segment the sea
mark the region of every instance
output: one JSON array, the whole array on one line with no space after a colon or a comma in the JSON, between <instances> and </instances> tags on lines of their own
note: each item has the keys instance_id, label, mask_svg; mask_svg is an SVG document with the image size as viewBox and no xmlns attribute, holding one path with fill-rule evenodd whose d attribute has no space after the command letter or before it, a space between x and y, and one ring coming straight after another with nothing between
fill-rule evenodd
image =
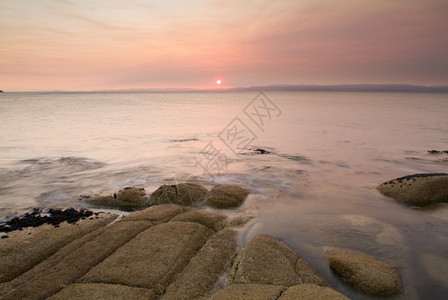
<instances>
[{"instance_id":1,"label":"sea","mask_svg":"<svg viewBox=\"0 0 448 300\"><path fill-rule=\"evenodd\" d=\"M89 208L88 204L80 200L80 195L110 194L126 187L143 187L149 194L164 184L195 182L210 188L218 184L237 184L251 192L242 207L228 214L243 212L256 217L240 230L242 247L254 236L262 233L272 235L285 243L312 265L335 289L354 299L376 299L353 290L329 269L325 251L332 247L354 250L395 265L400 269L404 283L404 294L391 299L448 299L448 206L442 205L425 209L403 205L379 193L375 187L386 181L411 174L448 172L448 154L430 154L429 150L448 151L448 93L352 92L293 92L263 91L161 92L78 92L0 93L0 220L6 220L36 207Z\"/></svg>"}]
</instances>

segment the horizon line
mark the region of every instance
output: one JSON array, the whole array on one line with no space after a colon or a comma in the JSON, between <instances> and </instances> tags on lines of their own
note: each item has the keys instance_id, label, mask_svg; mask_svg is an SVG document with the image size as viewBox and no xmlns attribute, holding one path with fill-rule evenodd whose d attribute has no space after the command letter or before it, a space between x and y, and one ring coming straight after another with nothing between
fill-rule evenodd
<instances>
[{"instance_id":1,"label":"horizon line","mask_svg":"<svg viewBox=\"0 0 448 300\"><path fill-rule=\"evenodd\" d=\"M227 92L250 91L311 91L322 92L326 91L331 92L427 92L448 93L448 85L427 85L405 84L318 84L273 84L271 85L261 85L242 87L198 88L138 88L116 89L103 89L81 90L51 90L17 91L10 91L0 90L3 93L87 93L126 92Z\"/></svg>"}]
</instances>

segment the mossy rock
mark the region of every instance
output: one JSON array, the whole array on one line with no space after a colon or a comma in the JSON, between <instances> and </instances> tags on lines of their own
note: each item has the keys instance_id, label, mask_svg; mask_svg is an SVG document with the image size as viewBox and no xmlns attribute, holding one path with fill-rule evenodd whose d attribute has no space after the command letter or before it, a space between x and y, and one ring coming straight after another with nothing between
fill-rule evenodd
<instances>
[{"instance_id":1,"label":"mossy rock","mask_svg":"<svg viewBox=\"0 0 448 300\"><path fill-rule=\"evenodd\" d=\"M372 258L346 250L333 248L327 251L330 267L335 273L339 275L348 283L354 287L367 294L384 297L396 295L402 293L403 287L400 273L397 268Z\"/></svg>"},{"instance_id":2,"label":"mossy rock","mask_svg":"<svg viewBox=\"0 0 448 300\"><path fill-rule=\"evenodd\" d=\"M206 200L206 204L213 207L220 208L232 208L240 206L245 200L249 193L244 189L236 185L224 184L222 185L218 185L214 187L210 190L210 196Z\"/></svg>"}]
</instances>

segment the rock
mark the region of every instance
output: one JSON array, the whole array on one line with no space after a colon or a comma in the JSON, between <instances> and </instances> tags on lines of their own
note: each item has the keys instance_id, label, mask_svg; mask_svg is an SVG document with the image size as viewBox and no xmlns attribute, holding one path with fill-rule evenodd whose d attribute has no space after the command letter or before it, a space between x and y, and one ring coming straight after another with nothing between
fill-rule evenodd
<instances>
[{"instance_id":1,"label":"rock","mask_svg":"<svg viewBox=\"0 0 448 300\"><path fill-rule=\"evenodd\" d=\"M66 210L56 209L50 209L47 211L43 211L35 207L31 212L18 217L15 217L4 224L0 225L0 232L8 232L16 230L21 230L27 227L37 227L44 224L50 224L56 227L58 227L62 222L66 222L71 224L75 223L81 219L85 219L90 217L95 214L91 211L82 209L78 211L72 208L64 209Z\"/></svg>"},{"instance_id":2,"label":"rock","mask_svg":"<svg viewBox=\"0 0 448 300\"><path fill-rule=\"evenodd\" d=\"M218 208L231 208L240 206L244 201L248 195L248 192L244 189L236 185L223 184L225 185L218 185L214 187L210 190L210 196L205 200L207 205Z\"/></svg>"},{"instance_id":3,"label":"rock","mask_svg":"<svg viewBox=\"0 0 448 300\"><path fill-rule=\"evenodd\" d=\"M172 222L193 222L201 224L209 228L215 232L221 230L224 226L226 216L206 210L205 208L200 210L195 210L183 213L176 216L169 221Z\"/></svg>"},{"instance_id":4,"label":"rock","mask_svg":"<svg viewBox=\"0 0 448 300\"><path fill-rule=\"evenodd\" d=\"M333 248L327 251L330 267L334 272L342 277L346 282L363 292L371 295L380 296L392 296L402 293L403 289L401 278L399 271L394 267L369 257L345 250Z\"/></svg>"},{"instance_id":5,"label":"rock","mask_svg":"<svg viewBox=\"0 0 448 300\"><path fill-rule=\"evenodd\" d=\"M423 254L423 256L422 256L425 269L430 276L430 277L444 285L446 288L448 285L448 259L440 257L435 256L430 254Z\"/></svg>"},{"instance_id":6,"label":"rock","mask_svg":"<svg viewBox=\"0 0 448 300\"><path fill-rule=\"evenodd\" d=\"M207 239L213 232L205 226L196 223L178 222L172 222L154 226L141 233L125 245L120 248L98 265L91 269L81 280L83 283L104 283L121 284L131 286L135 286L152 289L158 294L162 293L168 285L182 269L185 265L204 244Z\"/></svg>"},{"instance_id":7,"label":"rock","mask_svg":"<svg viewBox=\"0 0 448 300\"><path fill-rule=\"evenodd\" d=\"M329 287L325 287L313 284L302 284L290 287L277 299L279 300L294 300L298 299L305 300L313 300L317 299L322 300L350 300L347 297L337 292Z\"/></svg>"},{"instance_id":8,"label":"rock","mask_svg":"<svg viewBox=\"0 0 448 300\"><path fill-rule=\"evenodd\" d=\"M163 205L158 205L150 207L145 209L131 214L127 216L122 219L124 221L135 221L142 220L154 222L167 222L177 215L185 212L190 210L183 206L172 204L161 204Z\"/></svg>"},{"instance_id":9,"label":"rock","mask_svg":"<svg viewBox=\"0 0 448 300\"><path fill-rule=\"evenodd\" d=\"M80 220L77 225L69 224L66 222L59 224L57 229L52 226L47 224L32 228L26 228L19 231L14 231L9 233L9 238L1 241L0 246L0 282L5 282L10 280L28 270L45 259L49 257L61 248L68 244L75 239L94 231L111 222L118 217L117 215L109 214L99 214L97 218Z\"/></svg>"},{"instance_id":10,"label":"rock","mask_svg":"<svg viewBox=\"0 0 448 300\"><path fill-rule=\"evenodd\" d=\"M262 300L274 300L278 299L281 294L286 288L281 286L270 285L252 284L232 284L227 286L222 289L211 298L213 300L249 300L253 299Z\"/></svg>"},{"instance_id":11,"label":"rock","mask_svg":"<svg viewBox=\"0 0 448 300\"><path fill-rule=\"evenodd\" d=\"M146 193L144 188L128 187L124 189L119 191L116 196L116 205L121 206L135 206L139 207L146 206Z\"/></svg>"},{"instance_id":12,"label":"rock","mask_svg":"<svg viewBox=\"0 0 448 300\"><path fill-rule=\"evenodd\" d=\"M154 292L151 290L120 285L108 284L100 284L96 283L90 284L85 284L73 283L64 288L63 290L49 298L49 300L67 300L65 299L77 300L94 299L98 300L121 299L146 300L156 300L157 298Z\"/></svg>"},{"instance_id":13,"label":"rock","mask_svg":"<svg viewBox=\"0 0 448 300\"><path fill-rule=\"evenodd\" d=\"M378 186L377 189L384 195L391 197L400 202L416 206L424 206L435 203L448 202L448 174L444 173L435 173L433 174L416 174L395 179L384 183Z\"/></svg>"},{"instance_id":14,"label":"rock","mask_svg":"<svg viewBox=\"0 0 448 300\"><path fill-rule=\"evenodd\" d=\"M231 229L223 229L211 237L204 246L195 256L186 268L181 274L167 289L163 298L164 300L197 299L208 295L212 290L219 277L223 275L225 271L229 269L233 260L237 253L236 232Z\"/></svg>"},{"instance_id":15,"label":"rock","mask_svg":"<svg viewBox=\"0 0 448 300\"><path fill-rule=\"evenodd\" d=\"M441 151L437 150L428 150L428 153L433 154L448 154L448 150Z\"/></svg>"},{"instance_id":16,"label":"rock","mask_svg":"<svg viewBox=\"0 0 448 300\"><path fill-rule=\"evenodd\" d=\"M163 185L151 194L149 202L150 205L154 205L166 203L170 203L188 206L201 202L209 194L208 190L201 186L197 184L189 183L182 183L175 185Z\"/></svg>"},{"instance_id":17,"label":"rock","mask_svg":"<svg viewBox=\"0 0 448 300\"><path fill-rule=\"evenodd\" d=\"M136 208L148 206L146 195L144 188L130 187L126 187L126 188L113 195L88 197L82 196L81 200L87 202L92 205L100 207L108 207L119 208L125 210L132 210Z\"/></svg>"},{"instance_id":18,"label":"rock","mask_svg":"<svg viewBox=\"0 0 448 300\"><path fill-rule=\"evenodd\" d=\"M233 226L238 227L247 224L247 223L255 218L255 215L249 212L243 212L239 214L238 214L232 218L227 222L227 226L229 227Z\"/></svg>"},{"instance_id":19,"label":"rock","mask_svg":"<svg viewBox=\"0 0 448 300\"><path fill-rule=\"evenodd\" d=\"M284 286L291 286L303 283L314 283L322 285L327 285L324 279L319 276L315 271L294 252L283 243L272 237L265 235L258 235L249 242L249 243L238 255L231 270L230 276L233 283L245 283L264 284Z\"/></svg>"},{"instance_id":20,"label":"rock","mask_svg":"<svg viewBox=\"0 0 448 300\"><path fill-rule=\"evenodd\" d=\"M62 248L50 257L27 272L16 278L9 283L8 290L1 290L1 294L8 293L2 297L2 300L15 299L44 299L58 292L65 286L81 278L85 273L108 257L120 247L132 240L136 235L154 224L146 221L123 222L119 221L88 234L74 241Z\"/></svg>"}]
</instances>

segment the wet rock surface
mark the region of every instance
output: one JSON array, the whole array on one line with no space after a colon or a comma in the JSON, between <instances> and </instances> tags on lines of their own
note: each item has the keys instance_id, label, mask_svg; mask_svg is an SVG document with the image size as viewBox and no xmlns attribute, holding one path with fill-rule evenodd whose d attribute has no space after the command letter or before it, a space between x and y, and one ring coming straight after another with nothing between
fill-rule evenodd
<instances>
[{"instance_id":1,"label":"wet rock surface","mask_svg":"<svg viewBox=\"0 0 448 300\"><path fill-rule=\"evenodd\" d=\"M231 299L245 299L250 295L264 299L275 299L290 286L311 282L323 285L328 285L311 267L283 243L270 236L257 236L241 253L238 238L238 227L234 224L228 228L228 218L209 208L196 210L180 205L164 204L151 207L118 219L116 215L100 213L98 218L82 220L78 226L65 223L58 228L48 225L12 232L7 244L0 244L0 269L18 270L3 275L0 285L0 298L5 299L108 299L112 298L135 299ZM49 242L49 237L58 238L60 229L70 233L63 236L63 242L50 242L52 249L44 248ZM236 281L222 290L224 282ZM26 245L33 245L28 251L22 252ZM27 263L19 269L17 262ZM39 252L35 247L40 239ZM228 275L233 265L233 276ZM254 257L256 264L251 262Z\"/></svg>"},{"instance_id":2,"label":"wet rock surface","mask_svg":"<svg viewBox=\"0 0 448 300\"><path fill-rule=\"evenodd\" d=\"M208 194L208 190L200 185L191 183L182 183L175 185L163 185L151 194L149 201L149 205L154 205L168 203L183 205L187 206L201 202Z\"/></svg>"},{"instance_id":3,"label":"wet rock surface","mask_svg":"<svg viewBox=\"0 0 448 300\"><path fill-rule=\"evenodd\" d=\"M193 299L348 299L333 289L307 262L284 243L268 235L253 235L248 244L241 250L239 230L255 215L235 209L246 199L248 192L239 186L227 184L216 186L209 191L201 186L190 184L178 184L173 193L173 186L162 186L153 197L178 202L154 205L126 216L119 216L108 213L99 213L78 219L67 217L67 222L45 224L37 227L27 227L7 233L9 238L0 239L0 298L6 299ZM378 261L341 250L329 254L330 268L359 290L376 296L395 295L402 290L401 278L396 269ZM378 239L387 245L397 238L397 233L380 222L367 217L352 215L342 215L339 219L357 226L380 228ZM133 198L143 196L144 190L124 189L115 196L120 199ZM208 204L208 200L214 197L229 202L219 208L202 207L197 204ZM426 255L425 260L430 265L442 263L440 258ZM65 214L71 216L73 211L50 210L55 217ZM28 214L26 218L38 218L46 216L37 210ZM434 277L443 282L440 272L433 272Z\"/></svg>"},{"instance_id":4,"label":"wet rock surface","mask_svg":"<svg viewBox=\"0 0 448 300\"><path fill-rule=\"evenodd\" d=\"M380 192L386 196L393 198L399 202L416 206L426 206L432 204L444 202L448 202L448 174L444 173L432 173L428 174L417 174L406 176L385 182L377 187Z\"/></svg>"}]
</instances>

